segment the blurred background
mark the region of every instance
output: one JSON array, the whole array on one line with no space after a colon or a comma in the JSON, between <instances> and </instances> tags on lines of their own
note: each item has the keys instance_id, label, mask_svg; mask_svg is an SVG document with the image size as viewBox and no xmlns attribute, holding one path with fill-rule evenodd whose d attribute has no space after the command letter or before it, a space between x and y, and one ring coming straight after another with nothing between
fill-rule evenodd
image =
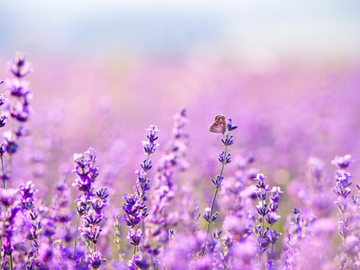
<instances>
[{"instance_id":1,"label":"blurred background","mask_svg":"<svg viewBox=\"0 0 360 270\"><path fill-rule=\"evenodd\" d=\"M232 149L232 155L253 152L257 160L257 166L273 182L284 186L291 180L303 178L307 160L311 155L323 159L333 173L330 162L336 155L351 154L357 161L360 157L360 5L359 1L328 0L324 1L253 0L233 1L197 0L167 1L163 0L143 1L81 1L13 1L0 2L0 80L12 76L5 70L7 61L14 57L16 51L26 52L28 61L33 63L34 73L28 76L34 96L32 101L33 115L30 121L31 130L35 137L34 147L47 150L52 159L43 171L46 179L57 179L59 165L72 162L73 152L84 152L90 145L102 153L115 146L122 154L117 157L135 183L133 173L143 157L141 142L145 137L146 129L153 123L161 130L159 142L162 146L171 137L172 117L183 105L188 110L189 160L193 162L191 178L197 183L203 181L211 188L208 179L217 173L216 158L222 148L219 137L207 131L217 113L230 117L239 127L234 133L235 144Z\"/></svg>"}]
</instances>

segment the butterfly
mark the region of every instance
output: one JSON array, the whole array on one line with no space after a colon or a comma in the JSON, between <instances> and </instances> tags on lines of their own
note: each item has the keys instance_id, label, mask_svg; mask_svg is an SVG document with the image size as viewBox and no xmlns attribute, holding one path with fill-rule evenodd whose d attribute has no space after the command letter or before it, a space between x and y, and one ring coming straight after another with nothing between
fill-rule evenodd
<instances>
[{"instance_id":1,"label":"butterfly","mask_svg":"<svg viewBox=\"0 0 360 270\"><path fill-rule=\"evenodd\" d=\"M221 115L217 115L215 118L215 121L210 125L209 130L210 132L215 133L222 133L224 134L226 130L226 120L225 116Z\"/></svg>"}]
</instances>

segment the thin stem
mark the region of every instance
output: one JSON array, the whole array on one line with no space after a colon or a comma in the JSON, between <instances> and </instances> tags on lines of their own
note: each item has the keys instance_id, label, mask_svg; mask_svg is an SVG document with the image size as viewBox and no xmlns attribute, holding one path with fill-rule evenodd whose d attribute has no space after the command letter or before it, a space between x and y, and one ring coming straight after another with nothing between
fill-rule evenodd
<instances>
[{"instance_id":1,"label":"thin stem","mask_svg":"<svg viewBox=\"0 0 360 270\"><path fill-rule=\"evenodd\" d=\"M144 237L145 237L145 222L143 218L141 222L142 224L142 229ZM150 154L147 154L147 158L145 164L145 165L148 164L150 158Z\"/></svg>"},{"instance_id":2,"label":"thin stem","mask_svg":"<svg viewBox=\"0 0 360 270\"><path fill-rule=\"evenodd\" d=\"M10 257L10 269L13 270L13 257L11 252Z\"/></svg>"},{"instance_id":3,"label":"thin stem","mask_svg":"<svg viewBox=\"0 0 360 270\"><path fill-rule=\"evenodd\" d=\"M78 215L77 226L76 232L76 236L74 242L74 248L73 257L75 260L75 253L77 240L78 232L79 223L80 219L80 215Z\"/></svg>"},{"instance_id":4,"label":"thin stem","mask_svg":"<svg viewBox=\"0 0 360 270\"><path fill-rule=\"evenodd\" d=\"M265 221L264 223L265 219L263 215L262 220L262 232L261 243L262 245L262 241L264 236L264 225Z\"/></svg>"},{"instance_id":5,"label":"thin stem","mask_svg":"<svg viewBox=\"0 0 360 270\"><path fill-rule=\"evenodd\" d=\"M3 161L3 155L1 155L1 164L2 168L3 180L3 188L5 189L6 188L5 183L5 173Z\"/></svg>"},{"instance_id":6,"label":"thin stem","mask_svg":"<svg viewBox=\"0 0 360 270\"><path fill-rule=\"evenodd\" d=\"M262 217L262 221L261 236L260 246L259 255L259 262L260 260L261 256L262 252L261 254L261 249L263 241L264 233L264 223L265 219L263 215ZM263 203L264 205L264 200Z\"/></svg>"},{"instance_id":7,"label":"thin stem","mask_svg":"<svg viewBox=\"0 0 360 270\"><path fill-rule=\"evenodd\" d=\"M217 186L212 200L210 211L210 220L212 217L213 212L214 208L214 205L217 194L220 187L221 186ZM205 240L204 247L202 251L201 255L204 255L205 253L206 248L206 244L208 237L210 229L211 222L209 220L207 227L207 232ZM223 172L225 164L226 163L222 163L221 169L220 172L220 180L222 177ZM227 146L225 145L224 153L224 157L226 158ZM229 134L231 132L228 132L228 136Z\"/></svg>"},{"instance_id":8,"label":"thin stem","mask_svg":"<svg viewBox=\"0 0 360 270\"><path fill-rule=\"evenodd\" d=\"M122 258L120 250L120 247L117 243L117 248L118 252L119 262L122 262Z\"/></svg>"},{"instance_id":9,"label":"thin stem","mask_svg":"<svg viewBox=\"0 0 360 270\"><path fill-rule=\"evenodd\" d=\"M271 249L270 260L272 259L273 255L273 242L271 245ZM270 223L270 227L272 231L272 226Z\"/></svg>"},{"instance_id":10,"label":"thin stem","mask_svg":"<svg viewBox=\"0 0 360 270\"><path fill-rule=\"evenodd\" d=\"M143 218L142 220L142 229L144 237L145 237L145 223Z\"/></svg>"},{"instance_id":11,"label":"thin stem","mask_svg":"<svg viewBox=\"0 0 360 270\"><path fill-rule=\"evenodd\" d=\"M136 254L136 246L134 246L133 256L134 255Z\"/></svg>"},{"instance_id":12,"label":"thin stem","mask_svg":"<svg viewBox=\"0 0 360 270\"><path fill-rule=\"evenodd\" d=\"M8 166L9 168L8 170L11 174L12 168L12 154L9 154L9 162Z\"/></svg>"},{"instance_id":13,"label":"thin stem","mask_svg":"<svg viewBox=\"0 0 360 270\"><path fill-rule=\"evenodd\" d=\"M210 218L212 217L212 214L215 201L219 188L220 187L217 187L214 194L211 205ZM207 235L208 235L210 228L210 226L211 222L208 222L207 229Z\"/></svg>"}]
</instances>

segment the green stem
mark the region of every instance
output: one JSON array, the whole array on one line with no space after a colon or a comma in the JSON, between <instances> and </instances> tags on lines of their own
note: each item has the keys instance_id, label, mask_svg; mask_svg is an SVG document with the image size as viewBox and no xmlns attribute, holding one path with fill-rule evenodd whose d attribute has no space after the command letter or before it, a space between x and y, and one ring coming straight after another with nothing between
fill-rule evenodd
<instances>
[{"instance_id":1,"label":"green stem","mask_svg":"<svg viewBox=\"0 0 360 270\"><path fill-rule=\"evenodd\" d=\"M10 257L10 269L13 270L13 257L11 252Z\"/></svg>"},{"instance_id":2,"label":"green stem","mask_svg":"<svg viewBox=\"0 0 360 270\"><path fill-rule=\"evenodd\" d=\"M144 237L145 237L145 223L143 218L142 220L142 229Z\"/></svg>"},{"instance_id":3,"label":"green stem","mask_svg":"<svg viewBox=\"0 0 360 270\"><path fill-rule=\"evenodd\" d=\"M134 255L136 254L136 246L134 246L133 256Z\"/></svg>"},{"instance_id":4,"label":"green stem","mask_svg":"<svg viewBox=\"0 0 360 270\"><path fill-rule=\"evenodd\" d=\"M122 262L122 258L120 250L120 247L117 243L117 248L118 252L119 262Z\"/></svg>"},{"instance_id":5,"label":"green stem","mask_svg":"<svg viewBox=\"0 0 360 270\"><path fill-rule=\"evenodd\" d=\"M141 222L142 224L142 229L144 237L145 237L145 222L143 218ZM150 158L150 154L147 154L147 158L145 164L147 164L148 163Z\"/></svg>"},{"instance_id":6,"label":"green stem","mask_svg":"<svg viewBox=\"0 0 360 270\"><path fill-rule=\"evenodd\" d=\"M3 155L1 155L1 162L2 170L3 178L5 178L4 175L5 177L5 173L3 161ZM5 183L5 179L3 179L3 188L5 189L6 188Z\"/></svg>"},{"instance_id":7,"label":"green stem","mask_svg":"<svg viewBox=\"0 0 360 270\"><path fill-rule=\"evenodd\" d=\"M215 201L218 191L220 187L221 186L217 186L212 200L210 211L210 219L212 218L213 210ZM206 244L208 237L210 229L211 222L209 220L207 227L207 232L205 240L204 247L202 251L201 255L204 255L205 253L206 248ZM223 162L221 167L220 174L220 179L221 179L223 172L225 164ZM224 153L224 158L226 159L227 150L227 146L225 146ZM228 132L228 136L230 133L231 132Z\"/></svg>"},{"instance_id":8,"label":"green stem","mask_svg":"<svg viewBox=\"0 0 360 270\"><path fill-rule=\"evenodd\" d=\"M264 234L264 224L265 218L266 217L262 216L262 221L261 236L260 249L259 260L260 262L261 254L261 248L263 240ZM263 203L264 205L264 200Z\"/></svg>"},{"instance_id":9,"label":"green stem","mask_svg":"<svg viewBox=\"0 0 360 270\"><path fill-rule=\"evenodd\" d=\"M273 255L273 244L271 244L271 248L270 261L272 259ZM270 227L272 230L272 226L270 223Z\"/></svg>"},{"instance_id":10,"label":"green stem","mask_svg":"<svg viewBox=\"0 0 360 270\"><path fill-rule=\"evenodd\" d=\"M220 187L217 187L214 194L211 205L210 218L212 217L213 209L215 201L219 188ZM208 222L207 229L207 236L210 230L210 228L211 222Z\"/></svg>"},{"instance_id":11,"label":"green stem","mask_svg":"<svg viewBox=\"0 0 360 270\"><path fill-rule=\"evenodd\" d=\"M78 230L80 218L80 215L78 215L77 226L76 232L76 236L74 242L74 247L73 258L75 259L76 244L77 242Z\"/></svg>"},{"instance_id":12,"label":"green stem","mask_svg":"<svg viewBox=\"0 0 360 270\"><path fill-rule=\"evenodd\" d=\"M9 162L8 166L9 168L8 170L11 174L12 168L12 156L13 155L9 154Z\"/></svg>"}]
</instances>

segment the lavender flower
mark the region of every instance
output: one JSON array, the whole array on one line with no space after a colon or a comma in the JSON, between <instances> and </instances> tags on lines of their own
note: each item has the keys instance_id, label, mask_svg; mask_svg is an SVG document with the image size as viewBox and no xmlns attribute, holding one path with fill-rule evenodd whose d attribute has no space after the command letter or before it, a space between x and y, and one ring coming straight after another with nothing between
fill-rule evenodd
<instances>
[{"instance_id":1,"label":"lavender flower","mask_svg":"<svg viewBox=\"0 0 360 270\"><path fill-rule=\"evenodd\" d=\"M88 227L83 226L82 228L81 226L81 231L82 231L81 235L87 240L92 242L92 243L96 244L98 240L98 238L102 230L99 226L93 225L88 225Z\"/></svg>"},{"instance_id":2,"label":"lavender flower","mask_svg":"<svg viewBox=\"0 0 360 270\"><path fill-rule=\"evenodd\" d=\"M212 200L211 207L206 209L210 209L209 213L204 214L204 219L208 222L207 227L207 232L204 246L203 247L201 252L201 256L205 254L207 238L210 230L210 224L215 220L216 220L218 213L216 212L213 216L213 211L214 205L218 191L222 184L222 182L224 178L222 174L223 174L223 170L225 165L229 164L231 161L231 157L230 153L226 153L229 146L233 144L233 136L229 136L231 131L236 129L238 127L232 125L232 119L230 118L227 125L228 134L226 134L224 139L221 139L222 143L225 147L224 151L221 152L218 159L221 165L220 175L217 175L216 179L211 179L211 180L215 187L215 192Z\"/></svg>"},{"instance_id":3,"label":"lavender flower","mask_svg":"<svg viewBox=\"0 0 360 270\"><path fill-rule=\"evenodd\" d=\"M338 168L342 170L343 170L347 169L350 164L354 163L354 161L351 156L352 155L347 155L343 156L336 156L331 162L331 164L335 165Z\"/></svg>"},{"instance_id":4,"label":"lavender flower","mask_svg":"<svg viewBox=\"0 0 360 270\"><path fill-rule=\"evenodd\" d=\"M13 73L16 77L21 78L28 74L32 73L33 71L32 64L25 59L25 54L18 52L17 51L15 59L12 60L8 62L7 67L8 70Z\"/></svg>"},{"instance_id":5,"label":"lavender flower","mask_svg":"<svg viewBox=\"0 0 360 270\"><path fill-rule=\"evenodd\" d=\"M138 246L143 238L143 232L141 230L137 230L131 229L128 232L128 238L130 241L130 245L134 246Z\"/></svg>"},{"instance_id":6,"label":"lavender flower","mask_svg":"<svg viewBox=\"0 0 360 270\"><path fill-rule=\"evenodd\" d=\"M137 247L142 239L139 235L140 231L136 232L134 229L140 222L142 219L142 229L141 234L144 234L145 226L143 219L148 216L147 207L145 203L147 200L146 191L150 190L150 179L147 179L147 171L151 169L152 163L149 156L155 152L156 148L159 144L155 142L158 138L156 133L160 131L152 124L148 130L149 134L147 135L148 141L143 141L143 147L144 151L147 156L146 161L145 159L141 165L140 163L141 171L137 170L135 173L137 176L137 184L134 188L136 191L136 193L128 196L127 194L123 195L126 201L122 207L126 214L124 215L125 221L130 228L129 233L130 244ZM136 250L134 247L134 255Z\"/></svg>"},{"instance_id":7,"label":"lavender flower","mask_svg":"<svg viewBox=\"0 0 360 270\"><path fill-rule=\"evenodd\" d=\"M80 229L89 253L89 262L92 266L93 270L99 268L102 263L105 262L95 250L95 246L102 230L100 223L105 217L103 213L104 209L108 204L105 198L109 195L106 191L106 187L102 187L96 191L92 186L96 180L99 174L99 167L95 164L96 160L96 152L93 148L89 148L87 151L81 154L74 154L74 161L76 164L74 171L78 176L73 185L77 187L80 192L76 201L78 205L77 206L78 217L76 233L74 244L73 258L75 258L78 226L79 226L80 218L83 218L83 223ZM92 242L94 246L90 246Z\"/></svg>"},{"instance_id":8,"label":"lavender flower","mask_svg":"<svg viewBox=\"0 0 360 270\"><path fill-rule=\"evenodd\" d=\"M274 187L270 190L268 185L265 181L266 177L262 174L258 174L255 179L257 182L256 188L257 187L256 193L259 203L256 207L259 218L258 222L262 224L255 227L255 231L258 236L258 255L260 259L261 254L264 253L270 243L271 247L270 258L272 258L273 254L273 246L278 240L279 233L274 229L272 227L278 220L281 216L277 215L278 204L280 199L280 195L283 193L279 187ZM265 228L265 219L270 226L270 228ZM268 205L266 202L267 198L269 200ZM268 193L271 193L270 197Z\"/></svg>"},{"instance_id":9,"label":"lavender flower","mask_svg":"<svg viewBox=\"0 0 360 270\"><path fill-rule=\"evenodd\" d=\"M107 261L106 260L101 258L101 256L99 252L93 252L90 258L89 257L89 262L92 268L93 269L95 270L100 268L103 263Z\"/></svg>"},{"instance_id":10,"label":"lavender flower","mask_svg":"<svg viewBox=\"0 0 360 270\"><path fill-rule=\"evenodd\" d=\"M1 201L2 205L3 205L7 208L14 204L14 203L16 199L17 190L13 189L3 189L0 194L1 198L0 197Z\"/></svg>"}]
</instances>

